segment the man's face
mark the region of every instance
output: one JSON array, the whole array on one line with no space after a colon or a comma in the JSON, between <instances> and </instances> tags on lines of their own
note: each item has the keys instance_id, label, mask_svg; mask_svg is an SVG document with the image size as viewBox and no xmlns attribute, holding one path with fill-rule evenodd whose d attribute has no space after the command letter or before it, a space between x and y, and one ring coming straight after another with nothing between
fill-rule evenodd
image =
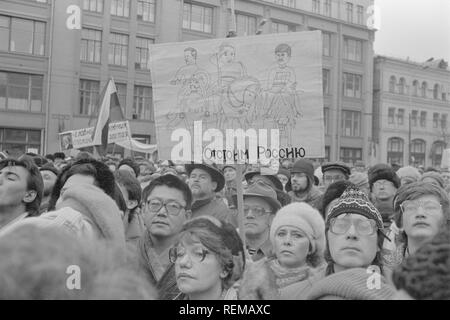
<instances>
[{"instance_id":1,"label":"man's face","mask_svg":"<svg viewBox=\"0 0 450 320\"><path fill-rule=\"evenodd\" d=\"M189 217L185 209L186 205L183 194L180 190L162 185L154 188L149 196L144 200L143 217L146 228L149 230L151 235L156 238L164 238L171 237L179 233L182 229L183 224ZM170 214L166 208L170 206L177 206L182 209L177 213ZM165 204L158 210L152 209L151 203L158 202Z\"/></svg>"},{"instance_id":2,"label":"man's face","mask_svg":"<svg viewBox=\"0 0 450 320\"><path fill-rule=\"evenodd\" d=\"M446 186L450 185L450 172L442 172L441 175L445 182L445 186Z\"/></svg>"},{"instance_id":3,"label":"man's face","mask_svg":"<svg viewBox=\"0 0 450 320\"><path fill-rule=\"evenodd\" d=\"M372 192L375 198L375 199L382 200L387 200L393 197L396 193L397 189L392 182L387 180L381 179L382 180L378 180L373 184L372 188Z\"/></svg>"},{"instance_id":4,"label":"man's face","mask_svg":"<svg viewBox=\"0 0 450 320\"><path fill-rule=\"evenodd\" d=\"M28 202L33 202L27 200L27 181L29 173L26 169L20 166L7 166L0 170L0 210L4 210L4 208L14 208L20 205L25 201ZM34 201L35 195L33 199Z\"/></svg>"},{"instance_id":5,"label":"man's face","mask_svg":"<svg viewBox=\"0 0 450 320\"><path fill-rule=\"evenodd\" d=\"M267 202L260 198L256 197L244 197L244 226L245 235L251 236L255 236L260 235L265 232L269 230L274 214L275 213L268 213L274 211L271 207ZM265 213L260 213L255 212L262 209ZM247 208L249 212L245 212Z\"/></svg>"},{"instance_id":6,"label":"man's face","mask_svg":"<svg viewBox=\"0 0 450 320\"><path fill-rule=\"evenodd\" d=\"M414 238L419 240L426 239L432 239L439 231L444 221L444 216L441 204L436 196L432 195L425 195L413 200L405 201L401 204L402 210L403 227L409 239L410 238Z\"/></svg>"},{"instance_id":7,"label":"man's face","mask_svg":"<svg viewBox=\"0 0 450 320\"><path fill-rule=\"evenodd\" d=\"M306 174L304 173L292 173L291 176L291 180L292 190L295 192L301 192L306 190L308 186L308 179Z\"/></svg>"},{"instance_id":8,"label":"man's face","mask_svg":"<svg viewBox=\"0 0 450 320\"><path fill-rule=\"evenodd\" d=\"M329 185L335 182L340 181L346 180L346 176L345 175L341 170L335 169L330 169L332 170L327 170L323 175L323 180L325 188L325 189L328 188Z\"/></svg>"},{"instance_id":9,"label":"man's face","mask_svg":"<svg viewBox=\"0 0 450 320\"><path fill-rule=\"evenodd\" d=\"M233 181L236 177L236 170L230 167L226 167L224 170L224 176L226 181Z\"/></svg>"},{"instance_id":10,"label":"man's face","mask_svg":"<svg viewBox=\"0 0 450 320\"><path fill-rule=\"evenodd\" d=\"M192 51L187 50L187 51L184 52L184 55L185 61L187 65L191 65L195 63L195 59Z\"/></svg>"},{"instance_id":11,"label":"man's face","mask_svg":"<svg viewBox=\"0 0 450 320\"><path fill-rule=\"evenodd\" d=\"M367 218L361 215L355 214L342 214L336 218L335 228L332 220L330 230L328 230L328 243L331 256L335 264L345 269L359 267L365 268L371 264L375 258L378 249L377 240L378 239L376 226L374 227L372 222ZM363 231L372 230L372 234L367 234ZM345 232L345 225L349 226ZM368 226L372 223L372 227Z\"/></svg>"},{"instance_id":12,"label":"man's face","mask_svg":"<svg viewBox=\"0 0 450 320\"><path fill-rule=\"evenodd\" d=\"M46 197L50 195L55 184L57 178L56 174L51 171L47 170L40 171L44 184L44 193L43 191L44 197Z\"/></svg>"},{"instance_id":13,"label":"man's face","mask_svg":"<svg viewBox=\"0 0 450 320\"><path fill-rule=\"evenodd\" d=\"M276 59L278 64L283 66L287 64L289 62L290 58L287 52L277 52L276 55Z\"/></svg>"},{"instance_id":14,"label":"man's face","mask_svg":"<svg viewBox=\"0 0 450 320\"><path fill-rule=\"evenodd\" d=\"M189 186L194 197L198 199L208 198L213 195L215 190L217 186L217 183L213 181L211 175L206 171L202 169L196 168L191 173L189 179Z\"/></svg>"}]
</instances>

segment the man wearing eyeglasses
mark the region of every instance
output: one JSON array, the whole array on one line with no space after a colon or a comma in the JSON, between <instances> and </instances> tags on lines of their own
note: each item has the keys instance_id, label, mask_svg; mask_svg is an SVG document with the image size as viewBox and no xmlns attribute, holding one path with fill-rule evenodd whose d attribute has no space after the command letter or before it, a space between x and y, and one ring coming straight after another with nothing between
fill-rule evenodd
<instances>
[{"instance_id":1,"label":"man wearing eyeglasses","mask_svg":"<svg viewBox=\"0 0 450 320\"><path fill-rule=\"evenodd\" d=\"M327 190L328 186L335 182L345 180L349 180L349 177L351 173L351 171L349 167L343 163L339 162L335 162L331 163L327 163L322 166L323 180L324 189Z\"/></svg>"},{"instance_id":2,"label":"man wearing eyeglasses","mask_svg":"<svg viewBox=\"0 0 450 320\"><path fill-rule=\"evenodd\" d=\"M176 284L174 265L170 263L169 256L169 251L178 239L178 235L182 229L183 224L191 217L190 208L191 210L192 194L188 186L177 177L172 175L164 175L152 181L143 191L143 203L142 214L146 230L138 242L138 252L140 264L149 282L156 286L160 295L160 299L166 300L171 300L180 293Z\"/></svg>"},{"instance_id":3,"label":"man wearing eyeglasses","mask_svg":"<svg viewBox=\"0 0 450 320\"><path fill-rule=\"evenodd\" d=\"M247 252L253 261L258 261L264 257L268 257L272 255L272 246L269 238L270 234L270 228L273 218L278 210L281 208L281 204L277 199L277 194L271 187L262 181L257 181L249 186L245 191L243 195L244 199L244 231L246 239ZM236 195L234 195L234 202L238 201Z\"/></svg>"},{"instance_id":4,"label":"man wearing eyeglasses","mask_svg":"<svg viewBox=\"0 0 450 320\"><path fill-rule=\"evenodd\" d=\"M378 164L369 169L368 175L372 202L382 216L385 228L390 227L395 215L393 207L393 199L398 188L400 187L401 183L400 179L395 172L389 165L383 164Z\"/></svg>"}]
</instances>

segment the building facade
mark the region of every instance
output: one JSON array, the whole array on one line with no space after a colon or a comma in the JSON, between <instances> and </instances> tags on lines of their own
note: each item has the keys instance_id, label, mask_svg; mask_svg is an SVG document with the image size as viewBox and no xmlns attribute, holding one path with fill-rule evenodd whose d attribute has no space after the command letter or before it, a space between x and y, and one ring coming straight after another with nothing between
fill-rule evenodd
<instances>
[{"instance_id":1,"label":"building facade","mask_svg":"<svg viewBox=\"0 0 450 320\"><path fill-rule=\"evenodd\" d=\"M87 127L97 104L101 90L111 76L115 80L124 114L130 122L133 136L142 142L157 143L153 116L152 89L149 53L149 46L154 43L185 41L225 37L235 23L237 36L283 32L318 30L323 31L323 66L324 114L326 142L325 152L326 160L340 160L350 163L367 158L372 133L370 117L372 112L373 52L374 30L367 25L373 0L273 0L269 1L255 0L74 0L3 0L0 9L0 149L11 150L15 153L30 151L45 153L59 151L59 132ZM231 9L235 9L235 19L232 19ZM119 148L113 152L125 152Z\"/></svg>"},{"instance_id":2,"label":"building facade","mask_svg":"<svg viewBox=\"0 0 450 320\"><path fill-rule=\"evenodd\" d=\"M430 60L424 63L420 63L382 56L376 56L374 64L374 100L373 135L376 139L377 152L375 157L377 162L406 165L441 167L441 162L443 151L450 141L450 136L448 119L450 112L450 74L447 63L442 60Z\"/></svg>"}]
</instances>

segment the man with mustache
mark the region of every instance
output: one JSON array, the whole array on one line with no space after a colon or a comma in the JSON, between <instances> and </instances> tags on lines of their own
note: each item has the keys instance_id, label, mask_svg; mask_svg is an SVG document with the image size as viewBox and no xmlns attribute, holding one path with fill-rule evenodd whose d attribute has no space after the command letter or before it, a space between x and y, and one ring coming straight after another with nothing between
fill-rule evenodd
<instances>
[{"instance_id":1,"label":"man with mustache","mask_svg":"<svg viewBox=\"0 0 450 320\"><path fill-rule=\"evenodd\" d=\"M192 216L190 212L192 199L192 194L188 186L176 176L168 174L155 179L144 189L142 198L143 204L142 214L146 230L138 242L138 250L139 262L141 269L150 283L156 286L162 300L171 300L180 293L176 283L174 264L169 261L169 250L178 240L178 234L181 232L183 224Z\"/></svg>"},{"instance_id":2,"label":"man with mustache","mask_svg":"<svg viewBox=\"0 0 450 320\"><path fill-rule=\"evenodd\" d=\"M312 162L305 159L299 159L294 165L291 171L291 177L290 181L286 185L286 190L291 198L291 202L304 202L316 208L318 207L318 202L322 195L322 193L314 184L314 168Z\"/></svg>"},{"instance_id":3,"label":"man with mustache","mask_svg":"<svg viewBox=\"0 0 450 320\"><path fill-rule=\"evenodd\" d=\"M216 193L221 191L226 183L222 172L213 166L208 164L189 164L185 166L189 177L188 184L193 196L192 213L192 218L207 215L213 216L218 219L228 222L231 217L229 208L222 199L216 197Z\"/></svg>"},{"instance_id":4,"label":"man with mustache","mask_svg":"<svg viewBox=\"0 0 450 320\"><path fill-rule=\"evenodd\" d=\"M393 208L393 199L398 188L400 187L401 183L400 179L392 168L386 164L377 164L370 169L368 173L371 196L372 202L382 216L385 228L389 228L395 215Z\"/></svg>"}]
</instances>

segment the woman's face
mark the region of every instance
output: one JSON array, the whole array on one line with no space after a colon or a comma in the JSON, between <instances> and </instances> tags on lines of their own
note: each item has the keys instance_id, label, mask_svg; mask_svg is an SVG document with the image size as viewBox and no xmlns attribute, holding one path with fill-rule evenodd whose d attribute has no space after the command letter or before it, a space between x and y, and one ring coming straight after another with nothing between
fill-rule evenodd
<instances>
[{"instance_id":1,"label":"woman's face","mask_svg":"<svg viewBox=\"0 0 450 320\"><path fill-rule=\"evenodd\" d=\"M357 267L366 268L372 263L376 256L378 249L377 242L378 238L376 225L374 220L370 219L358 214L343 214L332 220L328 234L328 244L331 256L336 266L342 269L354 268Z\"/></svg>"},{"instance_id":2,"label":"woman's face","mask_svg":"<svg viewBox=\"0 0 450 320\"><path fill-rule=\"evenodd\" d=\"M305 265L307 256L309 252L309 241L305 234L299 229L295 227L289 226L282 226L276 231L274 239L274 250L277 258L280 264L281 265L286 268L294 268L299 267Z\"/></svg>"},{"instance_id":3,"label":"woman's face","mask_svg":"<svg viewBox=\"0 0 450 320\"><path fill-rule=\"evenodd\" d=\"M179 290L185 294L190 295L195 295L222 290L222 280L226 275L216 255L200 243L201 242L197 240L190 243L182 242L177 247L175 266L176 279Z\"/></svg>"}]
</instances>

